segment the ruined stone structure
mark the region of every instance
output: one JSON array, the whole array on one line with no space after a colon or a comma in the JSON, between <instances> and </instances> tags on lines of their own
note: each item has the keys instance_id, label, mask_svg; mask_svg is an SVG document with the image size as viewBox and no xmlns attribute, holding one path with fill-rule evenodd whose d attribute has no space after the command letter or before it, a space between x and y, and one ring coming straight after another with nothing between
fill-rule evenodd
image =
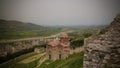
<instances>
[{"instance_id":1,"label":"ruined stone structure","mask_svg":"<svg viewBox=\"0 0 120 68\"><path fill-rule=\"evenodd\" d=\"M113 22L106 28L101 31L97 36L93 36L86 39L85 40L84 48L85 52L84 57L84 63L83 67L84 66L83 68L120 68L120 15L117 15Z\"/></svg>"},{"instance_id":2,"label":"ruined stone structure","mask_svg":"<svg viewBox=\"0 0 120 68\"><path fill-rule=\"evenodd\" d=\"M19 52L23 50L33 48L33 47L43 45L52 40L56 38L57 37L53 37L49 36L50 37L42 37L30 38L20 39L12 40L0 41L0 56L4 56L3 57L8 55L9 53L9 55L15 53Z\"/></svg>"},{"instance_id":3,"label":"ruined stone structure","mask_svg":"<svg viewBox=\"0 0 120 68\"><path fill-rule=\"evenodd\" d=\"M60 39L58 40L54 40L48 43L47 47L46 45L46 49L47 55L46 56L48 60L54 60L52 61L60 59L64 59L68 57L70 53L70 44L68 35L66 33L62 33L59 37Z\"/></svg>"}]
</instances>

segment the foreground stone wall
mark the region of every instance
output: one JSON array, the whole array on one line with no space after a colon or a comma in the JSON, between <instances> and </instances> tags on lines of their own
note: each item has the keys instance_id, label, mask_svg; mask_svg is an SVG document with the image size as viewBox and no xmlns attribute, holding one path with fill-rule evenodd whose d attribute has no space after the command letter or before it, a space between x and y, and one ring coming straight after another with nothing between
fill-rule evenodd
<instances>
[{"instance_id":1,"label":"foreground stone wall","mask_svg":"<svg viewBox=\"0 0 120 68\"><path fill-rule=\"evenodd\" d=\"M85 49L84 58L84 63L83 67L84 66L83 68L120 68L120 15L117 15L113 22L111 23L112 24L100 32L97 36L93 36L86 39L85 38L84 51Z\"/></svg>"}]
</instances>

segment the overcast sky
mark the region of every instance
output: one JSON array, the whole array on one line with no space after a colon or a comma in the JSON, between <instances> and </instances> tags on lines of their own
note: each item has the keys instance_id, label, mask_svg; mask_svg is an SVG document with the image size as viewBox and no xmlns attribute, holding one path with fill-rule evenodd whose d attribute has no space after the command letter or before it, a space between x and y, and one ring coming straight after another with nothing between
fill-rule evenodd
<instances>
[{"instance_id":1,"label":"overcast sky","mask_svg":"<svg viewBox=\"0 0 120 68\"><path fill-rule=\"evenodd\" d=\"M95 25L108 24L112 21L116 14L120 13L120 0L0 0L0 19L12 20L16 20L26 22L30 22L41 25L70 25L68 26L75 25Z\"/></svg>"}]
</instances>

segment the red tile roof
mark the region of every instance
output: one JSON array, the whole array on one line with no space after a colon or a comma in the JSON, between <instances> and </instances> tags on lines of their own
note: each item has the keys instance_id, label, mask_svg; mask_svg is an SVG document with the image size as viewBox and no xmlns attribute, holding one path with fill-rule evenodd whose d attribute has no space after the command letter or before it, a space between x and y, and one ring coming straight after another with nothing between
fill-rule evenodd
<instances>
[{"instance_id":1,"label":"red tile roof","mask_svg":"<svg viewBox=\"0 0 120 68\"><path fill-rule=\"evenodd\" d=\"M56 46L60 45L61 46L66 47L70 46L70 42L66 42L62 43L58 40L55 40L48 43L49 46ZM60 33L60 38L68 38L68 35L66 33L62 33L61 35Z\"/></svg>"},{"instance_id":2,"label":"red tile roof","mask_svg":"<svg viewBox=\"0 0 120 68\"><path fill-rule=\"evenodd\" d=\"M67 43L60 43L60 45L64 46L62 47L66 47L70 46L70 42L65 42Z\"/></svg>"},{"instance_id":3,"label":"red tile roof","mask_svg":"<svg viewBox=\"0 0 120 68\"><path fill-rule=\"evenodd\" d=\"M62 33L61 35L60 33L60 38L68 38L69 37L68 34L64 33Z\"/></svg>"},{"instance_id":4,"label":"red tile roof","mask_svg":"<svg viewBox=\"0 0 120 68\"><path fill-rule=\"evenodd\" d=\"M59 41L55 40L50 42L47 44L50 46L57 46L61 43Z\"/></svg>"}]
</instances>

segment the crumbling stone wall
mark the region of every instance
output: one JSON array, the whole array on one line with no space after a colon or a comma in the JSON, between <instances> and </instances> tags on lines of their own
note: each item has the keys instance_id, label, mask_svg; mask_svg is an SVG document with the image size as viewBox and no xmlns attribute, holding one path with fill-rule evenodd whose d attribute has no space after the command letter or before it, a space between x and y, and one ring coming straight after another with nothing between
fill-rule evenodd
<instances>
[{"instance_id":1,"label":"crumbling stone wall","mask_svg":"<svg viewBox=\"0 0 120 68\"><path fill-rule=\"evenodd\" d=\"M0 56L4 56L2 57L15 53L20 52L20 51L32 48L36 46L44 45L46 42L47 41L50 39L38 38L29 38L31 39L27 38L29 39L24 39L10 40L4 41L0 41Z\"/></svg>"},{"instance_id":2,"label":"crumbling stone wall","mask_svg":"<svg viewBox=\"0 0 120 68\"><path fill-rule=\"evenodd\" d=\"M100 32L101 33L96 36L93 36L86 39L85 38L84 51L85 49L84 58L84 63L83 67L84 66L83 68L120 68L120 15L117 15L113 22L107 27Z\"/></svg>"}]
</instances>

